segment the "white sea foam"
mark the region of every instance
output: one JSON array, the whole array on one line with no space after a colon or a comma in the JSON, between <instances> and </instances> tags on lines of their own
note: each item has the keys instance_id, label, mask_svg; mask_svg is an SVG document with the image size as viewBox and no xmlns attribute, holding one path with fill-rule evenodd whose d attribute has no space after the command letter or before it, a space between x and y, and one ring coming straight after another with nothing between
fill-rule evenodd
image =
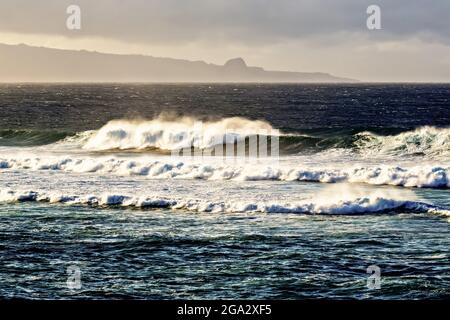
<instances>
[{"instance_id":1,"label":"white sea foam","mask_svg":"<svg viewBox=\"0 0 450 320\"><path fill-rule=\"evenodd\" d=\"M211 147L224 143L222 142L230 143L241 140L247 136L259 134L274 135L280 135L279 131L275 129L267 122L247 119L238 117L226 118L216 121L207 121L201 122L195 118L187 117L183 117L172 120L162 117L151 120L142 121L120 120L111 121L95 132L91 136L84 145L83 148L87 150L135 149L156 148L166 150L174 150L182 148L193 147L202 149Z\"/></svg>"},{"instance_id":2,"label":"white sea foam","mask_svg":"<svg viewBox=\"0 0 450 320\"><path fill-rule=\"evenodd\" d=\"M348 195L342 199L324 199L320 197L292 203L270 202L265 202L221 201L223 202L192 199L173 199L135 195L108 194L98 195L67 195L51 193L28 191L0 190L0 202L14 202L35 201L53 203L62 203L70 205L85 205L97 207L107 207L112 206L142 208L164 208L196 212L225 213L285 213L331 215L375 214L384 213L432 213L446 215L450 214L449 210L421 202L409 200L401 200L383 197L376 194L358 197L351 199Z\"/></svg>"},{"instance_id":3,"label":"white sea foam","mask_svg":"<svg viewBox=\"0 0 450 320\"><path fill-rule=\"evenodd\" d=\"M356 143L360 153L368 157L384 155L395 156L403 156L422 155L431 158L441 158L450 156L450 128L439 128L426 126L414 130L401 133L397 135L383 136L368 132L363 132L359 134Z\"/></svg>"},{"instance_id":4,"label":"white sea foam","mask_svg":"<svg viewBox=\"0 0 450 320\"><path fill-rule=\"evenodd\" d=\"M181 158L177 159L166 157L146 157L124 158L112 156L102 157L94 157L69 155L65 156L43 155L39 157L32 154L19 154L5 158L0 158L0 172L6 170L53 170L77 173L88 173L107 174L125 176L145 176L151 179L189 179L254 181L267 180L290 181L303 181L327 183L345 182L378 185L390 185L408 187L431 188L450 188L450 167L429 164L400 166L394 165L388 165L350 164L346 167L340 166L334 168L327 164L318 165L296 164L295 158L288 163L273 166L262 163L251 164L247 163L241 164L237 163L233 165L216 161L212 158L208 161L199 162L191 161Z\"/></svg>"},{"instance_id":5,"label":"white sea foam","mask_svg":"<svg viewBox=\"0 0 450 320\"><path fill-rule=\"evenodd\" d=\"M275 136L285 135L266 122L237 117L227 118L215 121L207 121L201 122L193 117L181 117L169 120L162 116L152 120L133 121L129 120L115 120L108 123L96 131L86 131L68 139L65 143L73 144L77 140L84 150L138 149L155 148L166 150L175 150L188 147L194 147L202 149L225 143L230 143L241 140L249 135L264 134ZM358 156L369 157L389 157L422 156L429 158L448 158L450 154L450 128L440 128L427 126L395 135L382 136L369 132L363 132L356 135L356 139L353 146L349 146L350 150L356 151Z\"/></svg>"},{"instance_id":6,"label":"white sea foam","mask_svg":"<svg viewBox=\"0 0 450 320\"><path fill-rule=\"evenodd\" d=\"M246 137L257 135L263 135L278 136L284 138L288 136L294 139L283 139L281 146L293 153L297 152L302 153L301 147L307 138L315 140L307 142L305 148L314 150L314 143L322 144L323 140L329 140L329 137L299 134L285 134L274 128L268 122L237 117L224 118L213 121L202 121L193 117L173 117L162 114L158 117L150 120L112 120L99 129L81 132L52 144L39 147L39 151L86 151L162 149L170 151L193 147L201 149L207 149L224 143L231 143L242 140ZM369 132L357 133L353 140L346 136L331 137L338 142L324 150L319 148L317 152L335 156L350 154L355 157L383 159L388 158L406 158L421 156L422 158L447 160L450 156L450 128L442 128L427 126L398 134L385 136Z\"/></svg>"}]
</instances>

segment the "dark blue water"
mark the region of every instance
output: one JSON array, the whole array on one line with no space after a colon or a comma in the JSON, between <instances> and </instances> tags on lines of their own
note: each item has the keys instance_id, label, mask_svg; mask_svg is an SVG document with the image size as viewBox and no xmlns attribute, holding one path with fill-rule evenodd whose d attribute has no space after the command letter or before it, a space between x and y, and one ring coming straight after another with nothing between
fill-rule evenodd
<instances>
[{"instance_id":1,"label":"dark blue water","mask_svg":"<svg viewBox=\"0 0 450 320\"><path fill-rule=\"evenodd\" d=\"M133 118L152 118L163 112L214 119L226 117L240 116L252 119L265 119L277 128L292 131L302 131L310 129L342 129L367 130L371 128L375 130L408 130L423 125L450 126L450 85L432 84L427 85L397 84L308 85L234 84L151 85L139 84L132 85L126 84L32 85L0 84L0 129L17 129L56 130L66 132L74 132L97 129L112 119Z\"/></svg>"},{"instance_id":2,"label":"dark blue water","mask_svg":"<svg viewBox=\"0 0 450 320\"><path fill-rule=\"evenodd\" d=\"M322 217L290 215L217 215L178 213L167 211L100 210L93 212L90 208L23 204L18 207L1 208L0 220L1 240L0 253L2 263L0 297L63 298L209 299L269 298L274 299L327 298L429 299L450 297L450 266L448 261L449 235L449 222L442 218L417 215L338 217ZM375 291L367 288L367 267L374 264L382 269L381 288ZM68 266L80 267L82 289L73 291L66 288Z\"/></svg>"}]
</instances>

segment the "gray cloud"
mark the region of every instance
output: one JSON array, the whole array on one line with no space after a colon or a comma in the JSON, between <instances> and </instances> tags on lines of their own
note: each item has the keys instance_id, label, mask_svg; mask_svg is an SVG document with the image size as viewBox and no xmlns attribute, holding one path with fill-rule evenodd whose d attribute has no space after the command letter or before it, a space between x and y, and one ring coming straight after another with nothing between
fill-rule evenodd
<instances>
[{"instance_id":1,"label":"gray cloud","mask_svg":"<svg viewBox=\"0 0 450 320\"><path fill-rule=\"evenodd\" d=\"M104 0L2 0L0 4L0 31L85 37L96 36L123 41L148 44L182 44L199 41L208 42L223 42L231 44L244 44L248 46L275 43L288 40L312 40L326 36L331 37L351 33L369 34L377 39L395 40L410 37L419 37L426 40L450 43L450 0L436 0L431 2L426 0L287 0ZM79 4L82 10L82 30L78 32L69 32L65 27L65 9L70 4ZM372 33L365 28L366 9L369 4L378 4L382 9L382 18L383 30Z\"/></svg>"}]
</instances>

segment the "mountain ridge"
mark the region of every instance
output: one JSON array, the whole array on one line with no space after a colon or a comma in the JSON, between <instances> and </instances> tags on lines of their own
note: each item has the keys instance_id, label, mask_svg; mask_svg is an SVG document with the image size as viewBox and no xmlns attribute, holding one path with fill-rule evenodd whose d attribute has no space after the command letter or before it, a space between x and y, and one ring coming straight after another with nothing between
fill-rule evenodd
<instances>
[{"instance_id":1,"label":"mountain ridge","mask_svg":"<svg viewBox=\"0 0 450 320\"><path fill-rule=\"evenodd\" d=\"M238 57L229 60L223 65L219 65L205 62L137 54L117 54L83 50L73 50L31 46L23 44L13 45L0 44L0 82L264 82L296 83L323 82L357 82L355 80L334 76L330 74L321 72L306 72L274 71L266 70L260 67L248 66L243 58Z\"/></svg>"}]
</instances>

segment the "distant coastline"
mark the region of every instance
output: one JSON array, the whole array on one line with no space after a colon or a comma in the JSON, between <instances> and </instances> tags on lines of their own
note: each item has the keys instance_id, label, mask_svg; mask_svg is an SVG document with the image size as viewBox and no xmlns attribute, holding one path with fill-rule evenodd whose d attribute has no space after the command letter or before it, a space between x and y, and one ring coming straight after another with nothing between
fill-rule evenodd
<instances>
[{"instance_id":1,"label":"distant coastline","mask_svg":"<svg viewBox=\"0 0 450 320\"><path fill-rule=\"evenodd\" d=\"M78 51L29 46L24 44L16 45L0 44L0 82L163 82L250 82L273 83L316 83L325 82L336 83L359 82L356 80L340 77L326 73L314 72L267 71L260 67L247 66L243 58L230 59L223 65L210 64L202 61L194 61L138 55L121 55L82 50Z\"/></svg>"}]
</instances>

